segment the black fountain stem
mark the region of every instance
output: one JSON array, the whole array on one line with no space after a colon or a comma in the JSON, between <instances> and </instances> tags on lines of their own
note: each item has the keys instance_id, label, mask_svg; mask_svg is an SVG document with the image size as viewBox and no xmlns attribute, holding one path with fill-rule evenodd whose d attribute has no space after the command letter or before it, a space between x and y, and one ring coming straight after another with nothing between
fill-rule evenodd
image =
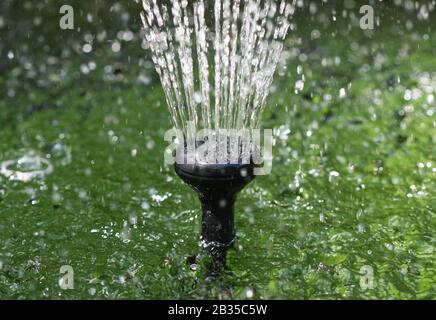
<instances>
[{"instance_id":1,"label":"black fountain stem","mask_svg":"<svg viewBox=\"0 0 436 320\"><path fill-rule=\"evenodd\" d=\"M234 216L234 209L236 198L236 194L230 189L218 189L209 189L207 193L200 193L199 198L201 202L202 210L202 240L204 245L209 248L214 258L217 262L225 263L226 253L229 248L231 248L235 239Z\"/></svg>"},{"instance_id":2,"label":"black fountain stem","mask_svg":"<svg viewBox=\"0 0 436 320\"><path fill-rule=\"evenodd\" d=\"M215 265L224 265L225 263L227 250L231 247L235 239L234 218L234 207L237 195L248 183L254 179L253 169L255 165L249 164L201 164L197 163L193 164L176 164L175 167L176 172L182 179L186 183L198 193L202 208L202 241L204 246L209 249L212 255Z\"/></svg>"}]
</instances>

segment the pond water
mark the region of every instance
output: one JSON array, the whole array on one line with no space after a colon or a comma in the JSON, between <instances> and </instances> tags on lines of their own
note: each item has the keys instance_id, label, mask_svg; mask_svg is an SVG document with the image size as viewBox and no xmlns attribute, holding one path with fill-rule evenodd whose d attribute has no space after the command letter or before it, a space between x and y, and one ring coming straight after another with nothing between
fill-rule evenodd
<instances>
[{"instance_id":1,"label":"pond water","mask_svg":"<svg viewBox=\"0 0 436 320\"><path fill-rule=\"evenodd\" d=\"M236 208L237 241L228 258L228 269L218 278L208 278L207 257L191 258L199 252L200 212L197 196L177 178L172 167L164 164L164 133L172 127L164 94L140 30L139 4L119 1L86 1L74 5L75 30L60 30L59 24L61 0L24 1L2 0L0 8L0 298L176 298L216 298L229 299L276 298L299 299L342 298L435 298L436 278L435 141L436 50L434 39L436 35L435 2L393 1L373 4L377 20L373 31L359 28L359 4L351 0L340 6L329 1L322 6L317 2L299 1L267 104L262 126L274 129L273 167L271 175L259 177L240 194ZM60 268L66 264L74 268L74 290L64 290L59 287Z\"/></svg>"}]
</instances>

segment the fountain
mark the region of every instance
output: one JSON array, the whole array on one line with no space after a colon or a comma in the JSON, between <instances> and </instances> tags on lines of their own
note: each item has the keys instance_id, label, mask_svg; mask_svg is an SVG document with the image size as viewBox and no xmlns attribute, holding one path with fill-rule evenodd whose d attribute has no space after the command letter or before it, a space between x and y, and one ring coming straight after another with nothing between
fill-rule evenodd
<instances>
[{"instance_id":1,"label":"fountain","mask_svg":"<svg viewBox=\"0 0 436 320\"><path fill-rule=\"evenodd\" d=\"M255 165L250 157L245 161L243 144L247 137L241 134L232 140L225 132L230 129L246 132L259 127L262 112L266 104L266 100L283 47L282 42L290 26L290 19L295 9L294 5L282 1L262 0L227 0L203 1L172 0L165 4L158 4L156 0L143 0L141 16L143 24L146 44L152 52L152 58L160 78L174 126L182 131L183 141L178 149L175 170L182 180L198 192L202 207L202 242L211 252L215 262L224 266L227 249L231 247L235 238L234 225L234 205L237 193L255 178ZM226 161L201 162L197 153L191 154L189 146L200 146L206 142L213 142L212 154L220 155L212 158ZM238 147L236 161L228 161L231 153L228 148L218 150L218 146L231 140ZM205 128L214 132L202 141L195 140L195 133ZM192 156L194 161L185 161Z\"/></svg>"}]
</instances>

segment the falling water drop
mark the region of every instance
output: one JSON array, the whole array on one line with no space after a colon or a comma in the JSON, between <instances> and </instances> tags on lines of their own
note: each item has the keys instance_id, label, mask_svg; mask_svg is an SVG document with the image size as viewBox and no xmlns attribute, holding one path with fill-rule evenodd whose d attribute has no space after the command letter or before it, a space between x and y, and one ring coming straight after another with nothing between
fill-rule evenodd
<instances>
[{"instance_id":1,"label":"falling water drop","mask_svg":"<svg viewBox=\"0 0 436 320\"><path fill-rule=\"evenodd\" d=\"M339 180L340 175L339 172L335 171L331 171L329 174L328 179L329 182L333 184L337 184Z\"/></svg>"}]
</instances>

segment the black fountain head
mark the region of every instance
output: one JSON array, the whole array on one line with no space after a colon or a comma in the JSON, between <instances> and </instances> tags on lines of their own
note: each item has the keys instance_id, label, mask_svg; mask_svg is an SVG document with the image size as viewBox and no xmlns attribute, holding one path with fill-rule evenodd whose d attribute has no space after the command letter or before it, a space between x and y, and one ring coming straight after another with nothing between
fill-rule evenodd
<instances>
[{"instance_id":1,"label":"black fountain head","mask_svg":"<svg viewBox=\"0 0 436 320\"><path fill-rule=\"evenodd\" d=\"M241 163L237 164L204 164L196 162L193 164L181 164L176 162L175 166L175 170L178 176L187 184L198 193L202 208L202 242L204 246L210 250L215 265L224 265L227 251L233 244L235 238L234 219L234 207L237 195L242 189L254 179L254 170L255 166L253 163L245 164Z\"/></svg>"}]
</instances>

